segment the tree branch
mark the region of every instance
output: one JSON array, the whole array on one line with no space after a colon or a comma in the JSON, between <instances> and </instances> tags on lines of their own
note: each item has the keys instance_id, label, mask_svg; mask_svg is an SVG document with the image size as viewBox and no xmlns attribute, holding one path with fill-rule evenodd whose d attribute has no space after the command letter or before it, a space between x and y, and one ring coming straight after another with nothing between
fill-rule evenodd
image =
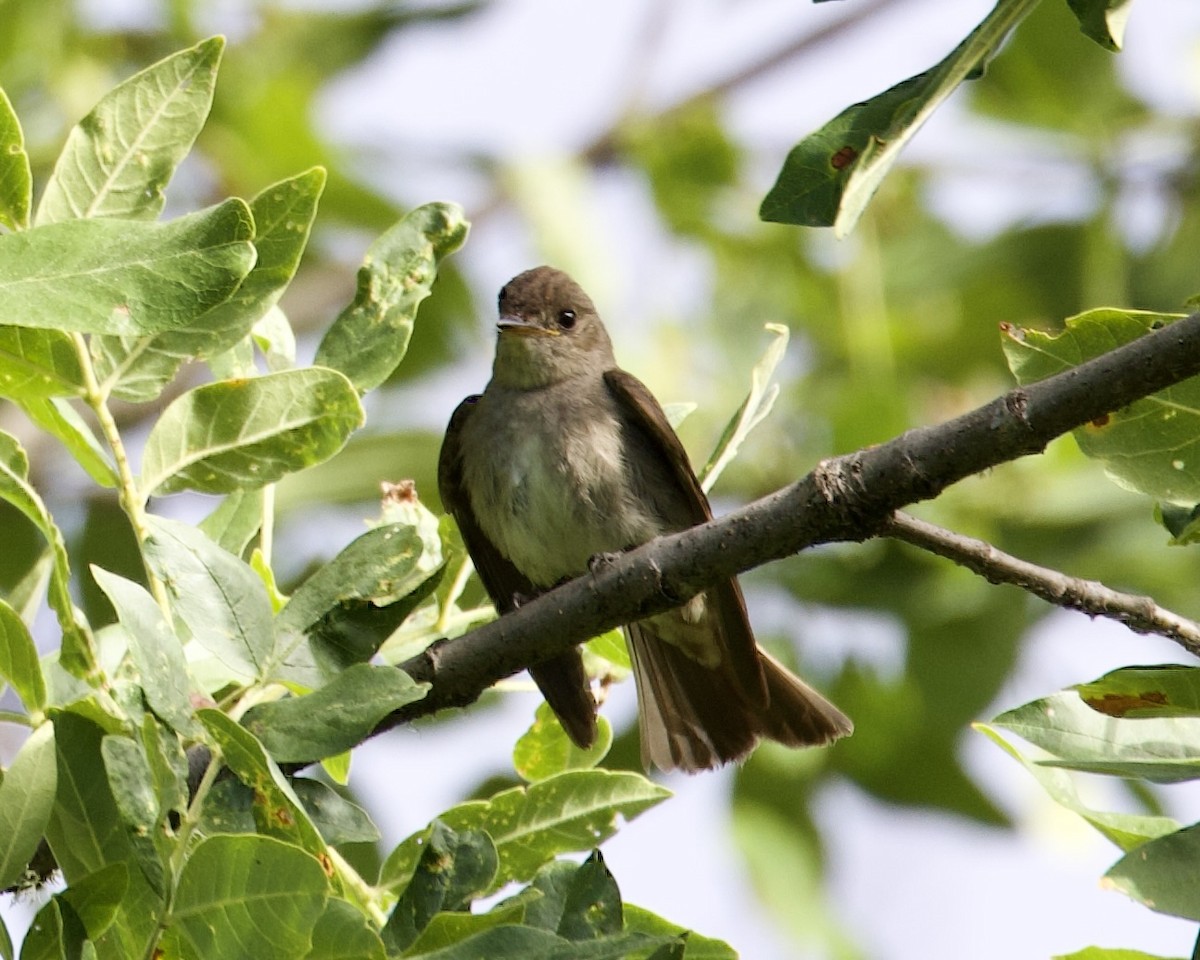
<instances>
[{"instance_id":1,"label":"tree branch","mask_svg":"<svg viewBox=\"0 0 1200 960\"><path fill-rule=\"evenodd\" d=\"M896 509L933 497L953 483L1019 457L1039 452L1054 438L1200 372L1200 314L1194 314L1102 356L1043 381L1011 391L985 405L943 424L914 429L883 444L824 461L800 481L702 526L655 540L618 558L602 570L581 577L460 638L438 644L399 665L416 679L432 684L428 697L385 718L376 733L444 708L466 706L491 684L614 627L668 610L723 579L821 543L862 540L884 533Z\"/></svg>"},{"instance_id":2,"label":"tree branch","mask_svg":"<svg viewBox=\"0 0 1200 960\"><path fill-rule=\"evenodd\" d=\"M992 582L1013 584L1054 605L1096 616L1112 617L1138 633L1161 635L1177 642L1193 655L1200 656L1200 624L1159 607L1152 598L1120 592L1095 581L1075 577L1019 559L1000 550L985 541L959 534L898 511L880 532L884 535L905 542L953 561Z\"/></svg>"}]
</instances>

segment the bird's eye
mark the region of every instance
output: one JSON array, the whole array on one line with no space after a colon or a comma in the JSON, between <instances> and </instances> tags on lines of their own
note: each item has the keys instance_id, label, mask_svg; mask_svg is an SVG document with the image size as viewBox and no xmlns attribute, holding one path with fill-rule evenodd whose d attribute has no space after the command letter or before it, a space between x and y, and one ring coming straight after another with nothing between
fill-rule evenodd
<instances>
[{"instance_id":1,"label":"bird's eye","mask_svg":"<svg viewBox=\"0 0 1200 960\"><path fill-rule=\"evenodd\" d=\"M569 330L574 327L576 320L576 316L575 311L568 309L564 309L558 315L557 322L560 327L565 330Z\"/></svg>"}]
</instances>

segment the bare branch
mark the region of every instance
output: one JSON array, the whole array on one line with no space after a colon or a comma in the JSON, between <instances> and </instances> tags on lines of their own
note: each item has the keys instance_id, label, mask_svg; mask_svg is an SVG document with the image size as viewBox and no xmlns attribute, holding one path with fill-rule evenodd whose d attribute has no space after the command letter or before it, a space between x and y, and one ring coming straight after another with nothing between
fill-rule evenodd
<instances>
[{"instance_id":1,"label":"bare branch","mask_svg":"<svg viewBox=\"0 0 1200 960\"><path fill-rule=\"evenodd\" d=\"M822 462L804 479L708 524L653 541L624 555L596 573L585 575L458 639L440 644L400 665L416 679L433 684L427 698L386 718L380 730L450 707L467 705L491 684L615 626L671 609L720 580L820 543L863 540L884 532L896 509L935 496L958 480L1041 450L1056 437L1200 372L1200 314L1195 314L1061 374L1011 392L944 424L915 429L883 444Z\"/></svg>"},{"instance_id":2,"label":"bare branch","mask_svg":"<svg viewBox=\"0 0 1200 960\"><path fill-rule=\"evenodd\" d=\"M1008 583L1019 587L1054 605L1116 620L1139 633L1161 635L1177 642L1193 655L1200 656L1200 624L1158 606L1152 598L1120 592L1097 581L1078 578L1017 558L998 549L985 541L959 534L898 511L880 533L951 560L994 583Z\"/></svg>"}]
</instances>

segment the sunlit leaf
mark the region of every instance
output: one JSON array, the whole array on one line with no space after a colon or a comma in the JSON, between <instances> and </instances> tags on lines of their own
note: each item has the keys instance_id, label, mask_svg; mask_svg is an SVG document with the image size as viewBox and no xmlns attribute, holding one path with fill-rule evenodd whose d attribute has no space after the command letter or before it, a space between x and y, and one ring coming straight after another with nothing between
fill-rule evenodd
<instances>
[{"instance_id":1,"label":"sunlit leaf","mask_svg":"<svg viewBox=\"0 0 1200 960\"><path fill-rule=\"evenodd\" d=\"M529 880L543 864L559 854L591 850L616 832L618 816L629 820L670 796L670 792L638 774L597 770L568 772L532 785L503 791L486 801L472 801L456 806L439 816L439 820L456 830L483 830L493 838L501 859L495 887L512 880ZM402 842L388 858L381 874L381 882L392 886L405 882L415 868L427 831L423 831Z\"/></svg>"},{"instance_id":2,"label":"sunlit leaf","mask_svg":"<svg viewBox=\"0 0 1200 960\"><path fill-rule=\"evenodd\" d=\"M46 688L37 649L28 628L17 612L4 601L0 599L0 680L7 682L14 689L29 712L40 712L46 708Z\"/></svg>"},{"instance_id":3,"label":"sunlit leaf","mask_svg":"<svg viewBox=\"0 0 1200 960\"><path fill-rule=\"evenodd\" d=\"M188 960L219 957L225 960L294 960L307 954L313 931L330 892L321 864L308 852L268 836L217 836L202 840L184 864L173 904L171 934Z\"/></svg>"},{"instance_id":4,"label":"sunlit leaf","mask_svg":"<svg viewBox=\"0 0 1200 960\"><path fill-rule=\"evenodd\" d=\"M91 571L97 583L112 603L128 636L130 653L138 671L138 680L151 707L160 718L181 733L192 733L196 729L192 714L189 675L180 642L155 600L141 585L93 565Z\"/></svg>"},{"instance_id":5,"label":"sunlit leaf","mask_svg":"<svg viewBox=\"0 0 1200 960\"><path fill-rule=\"evenodd\" d=\"M162 209L164 188L202 128L209 112L224 40L216 36L170 56L129 78L106 94L70 134L39 204L35 222L42 224L87 217L116 217L152 220Z\"/></svg>"},{"instance_id":6,"label":"sunlit leaf","mask_svg":"<svg viewBox=\"0 0 1200 960\"><path fill-rule=\"evenodd\" d=\"M751 372L751 385L748 395L726 426L710 458L697 474L703 490L708 493L724 469L736 457L741 445L752 430L768 416L779 394L779 385L772 383L773 375L786 350L790 335L788 328L779 324L768 324L764 326L775 338Z\"/></svg>"},{"instance_id":7,"label":"sunlit leaf","mask_svg":"<svg viewBox=\"0 0 1200 960\"><path fill-rule=\"evenodd\" d=\"M187 626L192 638L232 670L248 678L261 677L274 647L273 614L264 584L248 564L219 547L191 525L160 517L149 517L150 532L144 546L147 562L173 597L172 610Z\"/></svg>"},{"instance_id":8,"label":"sunlit leaf","mask_svg":"<svg viewBox=\"0 0 1200 960\"><path fill-rule=\"evenodd\" d=\"M1038 0L1000 0L982 22L941 62L929 70L900 83L868 101L851 106L791 150L777 180L761 204L760 215L763 220L809 226L833 226L838 237L849 233L905 146L931 114L966 80L976 76L1015 26L1037 6Z\"/></svg>"},{"instance_id":9,"label":"sunlit leaf","mask_svg":"<svg viewBox=\"0 0 1200 960\"><path fill-rule=\"evenodd\" d=\"M360 743L383 717L393 710L422 698L429 688L428 684L415 682L397 667L362 664L354 665L338 674L331 682L310 694L256 705L246 713L243 722L278 762L311 761L342 752Z\"/></svg>"},{"instance_id":10,"label":"sunlit leaf","mask_svg":"<svg viewBox=\"0 0 1200 960\"><path fill-rule=\"evenodd\" d=\"M386 952L380 936L368 921L361 910L344 900L329 899L312 932L312 951L305 956L311 960L385 960Z\"/></svg>"},{"instance_id":11,"label":"sunlit leaf","mask_svg":"<svg viewBox=\"0 0 1200 960\"><path fill-rule=\"evenodd\" d=\"M0 498L14 506L39 529L54 553L50 577L49 602L56 614L64 635L58 662L69 672L82 676L92 667L93 658L86 628L78 619L70 591L70 573L65 545L60 530L54 522L39 494L28 482L28 460L24 450L13 436L0 431Z\"/></svg>"},{"instance_id":12,"label":"sunlit leaf","mask_svg":"<svg viewBox=\"0 0 1200 960\"><path fill-rule=\"evenodd\" d=\"M612 744L612 728L606 717L598 716L595 742L586 750L578 746L569 738L548 704L543 701L538 707L533 725L517 740L513 750L513 765L518 775L528 782L535 782L569 770L593 768L606 756Z\"/></svg>"},{"instance_id":13,"label":"sunlit leaf","mask_svg":"<svg viewBox=\"0 0 1200 960\"><path fill-rule=\"evenodd\" d=\"M53 808L57 786L57 766L54 727L46 722L33 731L20 748L0 781L0 889L8 888L20 880L46 829Z\"/></svg>"},{"instance_id":14,"label":"sunlit leaf","mask_svg":"<svg viewBox=\"0 0 1200 960\"><path fill-rule=\"evenodd\" d=\"M1084 804L1077 791L1071 775L1063 769L1043 765L1038 762L1039 754L1027 756L1003 738L997 730L986 724L975 724L976 728L1022 764L1033 776L1054 801L1081 817L1103 835L1123 850L1131 850L1151 839L1173 832L1180 827L1172 818L1095 810Z\"/></svg>"},{"instance_id":15,"label":"sunlit leaf","mask_svg":"<svg viewBox=\"0 0 1200 960\"><path fill-rule=\"evenodd\" d=\"M222 381L198 387L176 399L160 416L147 440L142 465L143 488L159 495L189 489L211 493L228 493L241 488L259 487L333 456L364 419L356 391L341 373L314 366L245 380Z\"/></svg>"},{"instance_id":16,"label":"sunlit leaf","mask_svg":"<svg viewBox=\"0 0 1200 960\"><path fill-rule=\"evenodd\" d=\"M1118 720L1093 710L1072 690L1056 694L1003 713L992 721L993 725L1017 734L1048 753L1051 758L1039 762L1069 769L1169 783L1200 778L1200 718L1186 717Z\"/></svg>"},{"instance_id":17,"label":"sunlit leaf","mask_svg":"<svg viewBox=\"0 0 1200 960\"><path fill-rule=\"evenodd\" d=\"M294 791L260 742L245 728L219 710L204 709L197 712L199 718L220 750L222 760L244 785L252 790L253 800L252 813L259 832L295 844L315 856L325 856L325 843Z\"/></svg>"},{"instance_id":18,"label":"sunlit leaf","mask_svg":"<svg viewBox=\"0 0 1200 960\"><path fill-rule=\"evenodd\" d=\"M1195 870L1196 859L1200 854L1200 825L1195 825L1147 842L1131 851L1105 873L1105 885L1117 889L1157 912L1200 921L1200 900L1196 895L1200 891Z\"/></svg>"},{"instance_id":19,"label":"sunlit leaf","mask_svg":"<svg viewBox=\"0 0 1200 960\"><path fill-rule=\"evenodd\" d=\"M1104 416L1072 433L1083 452L1102 463L1109 476L1122 486L1169 502L1192 505L1200 500L1200 378L1191 378ZM1011 370L1022 384L1040 380L1073 367L1134 340L1148 332L1179 319L1181 315L1110 309L1095 309L1068 319L1064 330L1056 335L1006 325L1002 345Z\"/></svg>"},{"instance_id":20,"label":"sunlit leaf","mask_svg":"<svg viewBox=\"0 0 1200 960\"><path fill-rule=\"evenodd\" d=\"M124 335L157 333L190 324L214 305L227 300L254 264L253 221L244 202L233 198L217 206L167 222L120 221L103 219L62 222L0 237L0 322L28 327Z\"/></svg>"},{"instance_id":21,"label":"sunlit leaf","mask_svg":"<svg viewBox=\"0 0 1200 960\"><path fill-rule=\"evenodd\" d=\"M96 483L105 488L114 488L119 485L116 469L109 455L100 444L90 426L69 402L58 397L44 398L35 398L19 400L22 409L32 422L59 440L75 460ZM4 328L0 328L1 337Z\"/></svg>"},{"instance_id":22,"label":"sunlit leaf","mask_svg":"<svg viewBox=\"0 0 1200 960\"><path fill-rule=\"evenodd\" d=\"M1125 26L1132 9L1132 0L1067 0L1069 6L1078 18L1083 32L1089 37L1107 49L1115 51L1121 48Z\"/></svg>"},{"instance_id":23,"label":"sunlit leaf","mask_svg":"<svg viewBox=\"0 0 1200 960\"><path fill-rule=\"evenodd\" d=\"M243 341L256 323L269 314L294 275L307 243L325 177L323 169L315 168L269 187L250 201L249 208L255 226L254 243L257 255L254 265L234 294L193 319L190 323L155 336L102 338L92 345L99 380L111 380L115 396L137 403L155 398L185 360L192 358L214 358ZM291 334L285 318L278 325Z\"/></svg>"},{"instance_id":24,"label":"sunlit leaf","mask_svg":"<svg viewBox=\"0 0 1200 960\"><path fill-rule=\"evenodd\" d=\"M34 397L77 396L83 394L83 375L75 345L70 336L62 331L50 329L36 329L13 326L0 326L0 395L17 400Z\"/></svg>"},{"instance_id":25,"label":"sunlit leaf","mask_svg":"<svg viewBox=\"0 0 1200 960\"><path fill-rule=\"evenodd\" d=\"M0 223L12 230L20 230L28 227L32 193L32 178L29 158L25 148L24 137L19 120L6 93L0 88Z\"/></svg>"},{"instance_id":26,"label":"sunlit leaf","mask_svg":"<svg viewBox=\"0 0 1200 960\"><path fill-rule=\"evenodd\" d=\"M441 258L459 248L466 238L467 226L460 208L453 204L433 203L419 207L374 242L359 270L356 297L330 328L318 348L314 363L343 371L360 392L367 392L387 380L406 353L418 306L429 295Z\"/></svg>"}]
</instances>

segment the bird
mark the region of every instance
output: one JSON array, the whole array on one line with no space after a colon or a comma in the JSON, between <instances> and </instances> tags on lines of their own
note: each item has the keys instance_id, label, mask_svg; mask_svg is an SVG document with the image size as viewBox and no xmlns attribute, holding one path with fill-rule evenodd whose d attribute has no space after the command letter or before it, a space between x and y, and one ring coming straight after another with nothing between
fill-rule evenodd
<instances>
[{"instance_id":1,"label":"bird","mask_svg":"<svg viewBox=\"0 0 1200 960\"><path fill-rule=\"evenodd\" d=\"M452 413L438 459L438 487L444 507L455 519L479 577L500 614L589 570L594 561L711 520L712 512L683 447L655 397L643 383L617 365L611 340L592 300L568 274L541 265L516 276L500 290L497 344L491 378L481 394L467 396ZM637 696L643 765L692 773L744 760L762 738L794 747L825 745L852 732L852 721L833 704L755 643L738 580L731 578L706 589L676 609L625 625ZM596 705L578 648L531 667L529 671L572 742L587 749L596 737Z\"/></svg>"}]
</instances>

